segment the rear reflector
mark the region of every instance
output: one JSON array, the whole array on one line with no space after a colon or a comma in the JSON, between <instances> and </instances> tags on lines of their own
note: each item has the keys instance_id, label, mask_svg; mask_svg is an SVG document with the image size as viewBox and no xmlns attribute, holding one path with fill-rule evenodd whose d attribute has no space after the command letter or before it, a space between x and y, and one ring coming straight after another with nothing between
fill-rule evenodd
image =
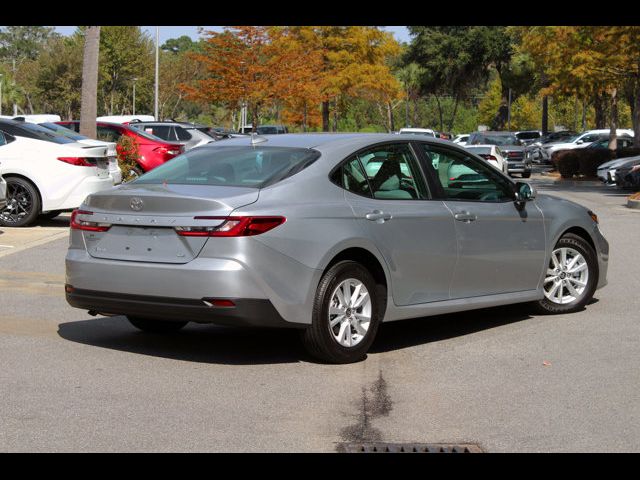
<instances>
[{"instance_id":1,"label":"rear reflector","mask_svg":"<svg viewBox=\"0 0 640 480\"><path fill-rule=\"evenodd\" d=\"M80 166L93 167L97 165L95 159L88 158L84 157L58 157L57 160L76 166Z\"/></svg>"},{"instance_id":2,"label":"rear reflector","mask_svg":"<svg viewBox=\"0 0 640 480\"><path fill-rule=\"evenodd\" d=\"M280 225L286 221L286 217L276 216L254 217L194 217L195 220L226 220L221 225L213 226L199 226L175 227L176 232L182 236L188 236L229 237L252 236L264 233Z\"/></svg>"},{"instance_id":3,"label":"rear reflector","mask_svg":"<svg viewBox=\"0 0 640 480\"><path fill-rule=\"evenodd\" d=\"M201 300L208 306L217 307L222 307L226 308L235 307L235 303L233 301L226 299L219 299L205 298Z\"/></svg>"},{"instance_id":4,"label":"rear reflector","mask_svg":"<svg viewBox=\"0 0 640 480\"><path fill-rule=\"evenodd\" d=\"M84 220L78 220L77 217L79 215L93 215L93 212L89 211L79 210L75 210L72 212L70 225L71 229L78 230L90 231L95 232L104 232L108 230L111 226L111 224L92 222Z\"/></svg>"}]
</instances>

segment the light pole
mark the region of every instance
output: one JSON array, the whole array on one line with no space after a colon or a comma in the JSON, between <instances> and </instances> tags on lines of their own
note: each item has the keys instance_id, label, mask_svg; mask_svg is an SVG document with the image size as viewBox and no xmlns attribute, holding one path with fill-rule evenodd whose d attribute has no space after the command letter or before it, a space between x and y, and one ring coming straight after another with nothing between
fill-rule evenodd
<instances>
[{"instance_id":1,"label":"light pole","mask_svg":"<svg viewBox=\"0 0 640 480\"><path fill-rule=\"evenodd\" d=\"M135 96L136 89L136 85L137 77L134 77L133 80L133 95L132 104L133 102L132 110L132 114L135 115L136 107L136 94Z\"/></svg>"},{"instance_id":2,"label":"light pole","mask_svg":"<svg viewBox=\"0 0 640 480\"><path fill-rule=\"evenodd\" d=\"M2 76L4 75L0 74L0 115L2 115Z\"/></svg>"},{"instance_id":3,"label":"light pole","mask_svg":"<svg viewBox=\"0 0 640 480\"><path fill-rule=\"evenodd\" d=\"M156 121L159 121L158 112L158 99L159 77L159 26L156 26L156 41L155 64L155 89L154 110L154 114Z\"/></svg>"}]
</instances>

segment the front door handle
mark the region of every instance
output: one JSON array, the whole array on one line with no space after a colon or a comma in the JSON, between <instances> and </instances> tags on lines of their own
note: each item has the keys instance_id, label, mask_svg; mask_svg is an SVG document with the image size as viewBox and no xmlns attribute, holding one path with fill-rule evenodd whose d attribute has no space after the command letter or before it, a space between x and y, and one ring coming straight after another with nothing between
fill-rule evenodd
<instances>
[{"instance_id":1,"label":"front door handle","mask_svg":"<svg viewBox=\"0 0 640 480\"><path fill-rule=\"evenodd\" d=\"M459 212L454 215L454 217L457 221L461 221L467 223L477 220L477 216L468 212Z\"/></svg>"},{"instance_id":2,"label":"front door handle","mask_svg":"<svg viewBox=\"0 0 640 480\"><path fill-rule=\"evenodd\" d=\"M379 210L374 210L374 211L366 214L365 217L366 219L371 221L375 221L378 223L383 223L386 221L390 220L393 216L391 214L385 213Z\"/></svg>"}]
</instances>

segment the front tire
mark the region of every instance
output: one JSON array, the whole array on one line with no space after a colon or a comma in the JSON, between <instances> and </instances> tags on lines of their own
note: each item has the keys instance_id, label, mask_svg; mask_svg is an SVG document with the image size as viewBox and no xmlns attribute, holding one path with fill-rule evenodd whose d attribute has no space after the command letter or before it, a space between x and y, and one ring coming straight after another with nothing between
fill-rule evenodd
<instances>
[{"instance_id":1,"label":"front tire","mask_svg":"<svg viewBox=\"0 0 640 480\"><path fill-rule=\"evenodd\" d=\"M7 189L7 193L6 197L7 203L6 207L0 212L0 226L13 227L22 227L27 226L34 222L41 212L41 202L39 194L35 186L28 180L18 177L6 177Z\"/></svg>"},{"instance_id":2,"label":"front tire","mask_svg":"<svg viewBox=\"0 0 640 480\"><path fill-rule=\"evenodd\" d=\"M313 357L325 362L341 364L357 362L364 359L375 338L383 309L379 288L370 272L359 263L352 261L342 261L331 267L322 278L317 290L312 313L312 325L302 332L303 345Z\"/></svg>"},{"instance_id":3,"label":"front tire","mask_svg":"<svg viewBox=\"0 0 640 480\"><path fill-rule=\"evenodd\" d=\"M539 312L547 314L556 314L571 313L582 309L592 298L598 282L598 266L596 253L588 242L581 237L574 234L566 234L559 239L554 249L547 269L543 286L544 298L535 304Z\"/></svg>"},{"instance_id":4,"label":"front tire","mask_svg":"<svg viewBox=\"0 0 640 480\"><path fill-rule=\"evenodd\" d=\"M127 318L132 325L142 331L154 333L170 333L178 331L184 327L189 322L179 321L165 321L131 316L127 316Z\"/></svg>"}]
</instances>

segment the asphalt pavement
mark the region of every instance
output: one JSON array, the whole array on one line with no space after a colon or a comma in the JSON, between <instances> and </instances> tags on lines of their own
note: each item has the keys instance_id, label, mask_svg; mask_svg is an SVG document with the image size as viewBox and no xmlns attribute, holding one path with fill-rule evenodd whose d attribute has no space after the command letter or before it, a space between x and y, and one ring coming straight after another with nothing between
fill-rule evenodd
<instances>
[{"instance_id":1,"label":"asphalt pavement","mask_svg":"<svg viewBox=\"0 0 640 480\"><path fill-rule=\"evenodd\" d=\"M190 325L177 334L162 336L138 332L122 317L93 317L66 304L63 289L68 217L62 217L19 232L0 227L0 380L0 452L49 452L93 451L334 452L345 442L475 443L487 452L640 452L640 254L640 212L625 208L626 196L614 189L591 183L557 184L550 178L535 174L531 182L541 191L574 200L595 211L611 247L608 284L583 311L571 315L543 316L519 305L383 324L368 359L357 364L336 366L314 363L304 352L294 331Z\"/></svg>"}]
</instances>

